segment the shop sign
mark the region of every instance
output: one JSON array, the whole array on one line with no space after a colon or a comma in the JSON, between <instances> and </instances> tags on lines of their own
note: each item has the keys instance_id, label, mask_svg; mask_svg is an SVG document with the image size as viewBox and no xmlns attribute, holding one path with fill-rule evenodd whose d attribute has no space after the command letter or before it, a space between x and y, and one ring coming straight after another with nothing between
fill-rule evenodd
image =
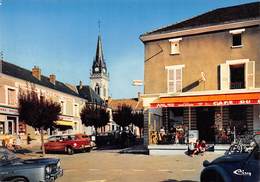
<instances>
[{"instance_id":1,"label":"shop sign","mask_svg":"<svg viewBox=\"0 0 260 182\"><path fill-rule=\"evenodd\" d=\"M6 114L17 115L19 114L17 109L12 108L8 108L0 106L0 113Z\"/></svg>"},{"instance_id":2,"label":"shop sign","mask_svg":"<svg viewBox=\"0 0 260 182\"><path fill-rule=\"evenodd\" d=\"M72 121L74 121L74 118L72 117L60 115L58 116L59 120Z\"/></svg>"},{"instance_id":3,"label":"shop sign","mask_svg":"<svg viewBox=\"0 0 260 182\"><path fill-rule=\"evenodd\" d=\"M237 105L245 105L256 104L260 104L260 99L250 99L248 100L234 100L216 101L211 101L193 102L187 102L169 103L151 103L150 107L153 108L173 107L191 107L208 106L220 106Z\"/></svg>"}]
</instances>

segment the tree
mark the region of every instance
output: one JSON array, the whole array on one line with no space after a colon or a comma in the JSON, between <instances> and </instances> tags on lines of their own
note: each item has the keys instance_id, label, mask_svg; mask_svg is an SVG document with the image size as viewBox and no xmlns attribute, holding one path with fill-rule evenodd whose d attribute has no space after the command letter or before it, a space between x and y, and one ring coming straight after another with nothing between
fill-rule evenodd
<instances>
[{"instance_id":1,"label":"tree","mask_svg":"<svg viewBox=\"0 0 260 182\"><path fill-rule=\"evenodd\" d=\"M139 128L140 134L141 137L141 133L143 132L141 132L144 126L144 116L143 111L141 111L133 113L133 119L132 123Z\"/></svg>"},{"instance_id":2,"label":"tree","mask_svg":"<svg viewBox=\"0 0 260 182\"><path fill-rule=\"evenodd\" d=\"M96 132L97 134L97 128L102 127L107 125L110 120L109 114L106 108L106 107L99 105L96 103L90 103L86 102L85 105L81 111L80 116L82 121L85 126L94 126Z\"/></svg>"},{"instance_id":3,"label":"tree","mask_svg":"<svg viewBox=\"0 0 260 182\"><path fill-rule=\"evenodd\" d=\"M132 113L132 109L131 106L126 105L122 104L124 105L118 106L117 110L113 112L113 119L116 123L122 127L123 127L123 130L125 130L125 127L130 125L132 121L133 117Z\"/></svg>"},{"instance_id":4,"label":"tree","mask_svg":"<svg viewBox=\"0 0 260 182\"><path fill-rule=\"evenodd\" d=\"M58 120L58 116L61 112L61 108L60 104L47 99L45 97L41 96L39 97L37 93L33 90L32 91L28 91L27 93L20 91L19 98L19 108L18 108L20 120L33 127L34 128L39 130L41 135L41 143L43 155L45 155L44 142L43 137L44 133L44 129L45 130L54 126L55 126L55 123L53 122Z\"/></svg>"}]
</instances>

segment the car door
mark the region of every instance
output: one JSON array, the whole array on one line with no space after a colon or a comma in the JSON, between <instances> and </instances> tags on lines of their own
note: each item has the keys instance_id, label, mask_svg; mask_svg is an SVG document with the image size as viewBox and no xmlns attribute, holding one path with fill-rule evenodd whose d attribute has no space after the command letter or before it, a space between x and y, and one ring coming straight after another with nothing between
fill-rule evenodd
<instances>
[{"instance_id":1,"label":"car door","mask_svg":"<svg viewBox=\"0 0 260 182\"><path fill-rule=\"evenodd\" d=\"M259 147L256 147L252 154L251 155L249 159L245 164L243 172L243 182L260 182L260 152Z\"/></svg>"}]
</instances>

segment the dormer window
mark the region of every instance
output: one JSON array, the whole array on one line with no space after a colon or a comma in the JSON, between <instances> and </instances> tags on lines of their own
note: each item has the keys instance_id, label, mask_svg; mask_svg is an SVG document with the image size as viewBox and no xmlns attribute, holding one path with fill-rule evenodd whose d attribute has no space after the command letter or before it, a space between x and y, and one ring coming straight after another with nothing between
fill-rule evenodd
<instances>
[{"instance_id":1,"label":"dormer window","mask_svg":"<svg viewBox=\"0 0 260 182\"><path fill-rule=\"evenodd\" d=\"M238 29L236 30L232 30L228 32L231 34L232 34L232 48L236 48L244 46L242 44L242 32L246 31L244 30L246 29Z\"/></svg>"},{"instance_id":2,"label":"dormer window","mask_svg":"<svg viewBox=\"0 0 260 182\"><path fill-rule=\"evenodd\" d=\"M173 38L175 39L171 39L169 40L171 48L170 53L172 55L180 54L180 41L183 39L181 38Z\"/></svg>"}]
</instances>

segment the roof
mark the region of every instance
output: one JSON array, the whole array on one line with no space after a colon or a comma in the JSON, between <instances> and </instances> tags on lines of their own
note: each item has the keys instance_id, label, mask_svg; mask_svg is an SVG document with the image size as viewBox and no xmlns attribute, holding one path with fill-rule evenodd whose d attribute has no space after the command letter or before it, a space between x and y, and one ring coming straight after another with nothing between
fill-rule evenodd
<instances>
[{"instance_id":1,"label":"roof","mask_svg":"<svg viewBox=\"0 0 260 182\"><path fill-rule=\"evenodd\" d=\"M214 25L228 23L240 21L250 20L255 19L260 17L260 2L255 2L251 3L245 4L216 9L208 12L189 19L178 23L174 24L149 32L142 34L141 37L144 36L149 35L160 34L189 29L205 26L209 26Z\"/></svg>"},{"instance_id":2,"label":"roof","mask_svg":"<svg viewBox=\"0 0 260 182\"><path fill-rule=\"evenodd\" d=\"M13 77L21 79L26 81L52 89L71 95L75 96L91 101L92 101L96 100L100 102L103 100L88 86L84 86L85 89L85 87L88 89L78 90L73 85L64 83L56 80L55 84L54 84L49 81L49 77L47 77L43 75L41 75L41 79L39 80L33 76L31 71L5 61L2 61L2 73ZM77 88L79 88L78 85Z\"/></svg>"},{"instance_id":3,"label":"roof","mask_svg":"<svg viewBox=\"0 0 260 182\"><path fill-rule=\"evenodd\" d=\"M94 102L100 104L104 104L104 102L100 97L93 89L86 85L81 85L83 86L77 86L77 89L81 97L82 97L87 100L89 101L87 102Z\"/></svg>"},{"instance_id":4,"label":"roof","mask_svg":"<svg viewBox=\"0 0 260 182\"><path fill-rule=\"evenodd\" d=\"M99 34L98 38L96 52L95 59L94 57L92 68L92 73L99 73L103 72L103 70L104 68L106 72L107 70L105 60L104 58L102 44L101 37ZM98 70L94 69L96 68L100 68Z\"/></svg>"},{"instance_id":5,"label":"roof","mask_svg":"<svg viewBox=\"0 0 260 182\"><path fill-rule=\"evenodd\" d=\"M117 110L118 106L126 105L131 106L133 110L142 110L143 108L143 103L142 101L138 101L138 98L131 98L127 99L108 99L108 107L112 108L113 110Z\"/></svg>"}]
</instances>

